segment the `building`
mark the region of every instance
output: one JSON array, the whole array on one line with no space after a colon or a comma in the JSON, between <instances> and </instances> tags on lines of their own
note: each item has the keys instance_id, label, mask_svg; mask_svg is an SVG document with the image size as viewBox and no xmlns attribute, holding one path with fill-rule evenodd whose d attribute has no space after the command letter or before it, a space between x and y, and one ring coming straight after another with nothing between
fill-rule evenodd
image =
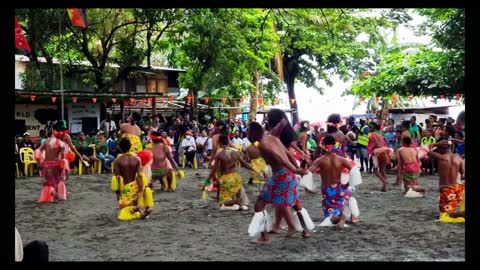
<instances>
[{"instance_id":1,"label":"building","mask_svg":"<svg viewBox=\"0 0 480 270\"><path fill-rule=\"evenodd\" d=\"M124 119L125 110L121 101L133 99L140 101L150 98L175 96L179 94L178 76L186 70L164 67L153 66L148 70L144 67L139 67L136 77L122 80L117 83L105 93L97 93L91 85L86 85L77 77L69 78L67 84L69 89L63 92L64 102L64 116L71 133L77 133L81 131L92 132L97 130L108 107L114 105L113 99L117 99L120 107L117 111L117 119ZM33 136L38 136L39 129L47 129L47 122L43 117L61 119L61 91L52 91L26 90L22 82L22 75L27 71L30 61L28 57L20 55L15 55L15 91L16 99L15 112L16 134L22 134L27 131ZM39 57L39 63L46 63L45 59ZM82 61L79 65L90 65L87 61ZM153 102L156 106L163 108L165 104L160 104ZM60 61L53 59L54 65L58 65ZM110 65L111 68L119 68L119 65Z\"/></svg>"}]
</instances>

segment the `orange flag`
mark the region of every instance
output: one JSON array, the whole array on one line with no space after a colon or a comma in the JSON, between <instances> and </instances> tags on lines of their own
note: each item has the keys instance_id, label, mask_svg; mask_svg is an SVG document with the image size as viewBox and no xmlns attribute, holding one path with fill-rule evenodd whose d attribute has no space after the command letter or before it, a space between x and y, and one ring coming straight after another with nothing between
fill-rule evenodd
<instances>
[{"instance_id":1,"label":"orange flag","mask_svg":"<svg viewBox=\"0 0 480 270\"><path fill-rule=\"evenodd\" d=\"M86 26L84 16L81 10L77 8L69 8L67 9L69 17L71 21L72 25L81 28L85 28Z\"/></svg>"},{"instance_id":2,"label":"orange flag","mask_svg":"<svg viewBox=\"0 0 480 270\"><path fill-rule=\"evenodd\" d=\"M359 97L359 103L362 103L363 102L365 98L363 97Z\"/></svg>"},{"instance_id":3,"label":"orange flag","mask_svg":"<svg viewBox=\"0 0 480 270\"><path fill-rule=\"evenodd\" d=\"M189 103L191 102L192 98L192 96L187 96L187 99Z\"/></svg>"},{"instance_id":4,"label":"orange flag","mask_svg":"<svg viewBox=\"0 0 480 270\"><path fill-rule=\"evenodd\" d=\"M398 100L397 96L394 95L394 97L393 95L391 99L393 103L396 103Z\"/></svg>"},{"instance_id":5,"label":"orange flag","mask_svg":"<svg viewBox=\"0 0 480 270\"><path fill-rule=\"evenodd\" d=\"M410 102L413 98L413 96L410 96L408 98Z\"/></svg>"},{"instance_id":6,"label":"orange flag","mask_svg":"<svg viewBox=\"0 0 480 270\"><path fill-rule=\"evenodd\" d=\"M258 102L261 106L263 103L263 98L258 98Z\"/></svg>"},{"instance_id":7,"label":"orange flag","mask_svg":"<svg viewBox=\"0 0 480 270\"><path fill-rule=\"evenodd\" d=\"M244 102L244 98L240 98L239 102L242 103Z\"/></svg>"},{"instance_id":8,"label":"orange flag","mask_svg":"<svg viewBox=\"0 0 480 270\"><path fill-rule=\"evenodd\" d=\"M173 101L174 99L173 95L172 97L171 95L169 98L170 101Z\"/></svg>"},{"instance_id":9,"label":"orange flag","mask_svg":"<svg viewBox=\"0 0 480 270\"><path fill-rule=\"evenodd\" d=\"M226 97L222 97L222 102L225 104L227 100L227 98Z\"/></svg>"},{"instance_id":10,"label":"orange flag","mask_svg":"<svg viewBox=\"0 0 480 270\"><path fill-rule=\"evenodd\" d=\"M375 102L378 103L380 102L380 97L375 97Z\"/></svg>"},{"instance_id":11,"label":"orange flag","mask_svg":"<svg viewBox=\"0 0 480 270\"><path fill-rule=\"evenodd\" d=\"M296 103L296 99L291 99L290 98L291 102L292 105Z\"/></svg>"}]
</instances>

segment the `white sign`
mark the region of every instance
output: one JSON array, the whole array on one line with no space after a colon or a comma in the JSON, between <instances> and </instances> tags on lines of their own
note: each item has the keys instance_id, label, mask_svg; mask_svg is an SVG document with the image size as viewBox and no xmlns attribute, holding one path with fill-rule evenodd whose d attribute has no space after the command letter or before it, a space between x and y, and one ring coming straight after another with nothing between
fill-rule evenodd
<instances>
[{"instance_id":1,"label":"white sign","mask_svg":"<svg viewBox=\"0 0 480 270\"><path fill-rule=\"evenodd\" d=\"M80 133L82 130L82 120L80 119L73 119L70 123L70 127L69 132L73 134L78 133Z\"/></svg>"},{"instance_id":2,"label":"white sign","mask_svg":"<svg viewBox=\"0 0 480 270\"><path fill-rule=\"evenodd\" d=\"M31 136L38 136L39 134L39 130L43 129L45 125L42 125L34 116L36 110L44 108L44 106L42 105L30 105L27 109L24 104L15 104L15 120L25 120L25 123L27 132L31 134Z\"/></svg>"},{"instance_id":3,"label":"white sign","mask_svg":"<svg viewBox=\"0 0 480 270\"><path fill-rule=\"evenodd\" d=\"M97 130L100 124L100 104L94 104L88 103L88 106L85 108L83 104L77 103L71 103L68 107L68 119L70 124L70 128L69 133L77 133L82 131L82 117L97 117Z\"/></svg>"}]
</instances>

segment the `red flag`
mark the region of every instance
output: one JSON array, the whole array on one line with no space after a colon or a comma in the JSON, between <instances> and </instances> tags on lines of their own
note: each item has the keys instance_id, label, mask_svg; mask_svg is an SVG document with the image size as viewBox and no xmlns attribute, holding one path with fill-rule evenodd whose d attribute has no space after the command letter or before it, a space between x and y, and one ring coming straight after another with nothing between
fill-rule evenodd
<instances>
[{"instance_id":1,"label":"red flag","mask_svg":"<svg viewBox=\"0 0 480 270\"><path fill-rule=\"evenodd\" d=\"M291 99L290 98L291 102L292 105L296 103L296 99Z\"/></svg>"},{"instance_id":2,"label":"red flag","mask_svg":"<svg viewBox=\"0 0 480 270\"><path fill-rule=\"evenodd\" d=\"M130 98L130 102L134 105L136 105L136 101L135 98Z\"/></svg>"},{"instance_id":3,"label":"red flag","mask_svg":"<svg viewBox=\"0 0 480 270\"><path fill-rule=\"evenodd\" d=\"M397 95L396 97L395 95L391 97L392 102L395 103L398 101Z\"/></svg>"},{"instance_id":4,"label":"red flag","mask_svg":"<svg viewBox=\"0 0 480 270\"><path fill-rule=\"evenodd\" d=\"M169 98L170 101L173 101L174 99L173 95L172 97L171 95Z\"/></svg>"},{"instance_id":5,"label":"red flag","mask_svg":"<svg viewBox=\"0 0 480 270\"><path fill-rule=\"evenodd\" d=\"M86 108L87 108L88 105L87 102L83 102L83 107Z\"/></svg>"},{"instance_id":6,"label":"red flag","mask_svg":"<svg viewBox=\"0 0 480 270\"><path fill-rule=\"evenodd\" d=\"M57 98L56 96L52 96L51 99L54 104Z\"/></svg>"},{"instance_id":7,"label":"red flag","mask_svg":"<svg viewBox=\"0 0 480 270\"><path fill-rule=\"evenodd\" d=\"M457 97L455 98L460 99L462 96L462 94L458 93L454 95Z\"/></svg>"},{"instance_id":8,"label":"red flag","mask_svg":"<svg viewBox=\"0 0 480 270\"><path fill-rule=\"evenodd\" d=\"M129 104L130 103L126 100L123 100L123 104L124 106L128 106Z\"/></svg>"},{"instance_id":9,"label":"red flag","mask_svg":"<svg viewBox=\"0 0 480 270\"><path fill-rule=\"evenodd\" d=\"M410 96L408 98L410 102L413 98L413 96Z\"/></svg>"},{"instance_id":10,"label":"red flag","mask_svg":"<svg viewBox=\"0 0 480 270\"><path fill-rule=\"evenodd\" d=\"M207 97L209 96L205 97L205 103L208 103L209 101L209 97Z\"/></svg>"},{"instance_id":11,"label":"red flag","mask_svg":"<svg viewBox=\"0 0 480 270\"><path fill-rule=\"evenodd\" d=\"M72 100L75 104L77 101L77 97L73 96L72 99Z\"/></svg>"},{"instance_id":12,"label":"red flag","mask_svg":"<svg viewBox=\"0 0 480 270\"><path fill-rule=\"evenodd\" d=\"M69 8L67 9L69 17L71 21L72 25L77 27L84 28L86 27L84 16L81 10L77 8Z\"/></svg>"},{"instance_id":13,"label":"red flag","mask_svg":"<svg viewBox=\"0 0 480 270\"><path fill-rule=\"evenodd\" d=\"M112 102L115 103L117 102L117 99L115 98L111 98Z\"/></svg>"},{"instance_id":14,"label":"red flag","mask_svg":"<svg viewBox=\"0 0 480 270\"><path fill-rule=\"evenodd\" d=\"M106 108L108 104L108 103L104 101L103 104Z\"/></svg>"},{"instance_id":15,"label":"red flag","mask_svg":"<svg viewBox=\"0 0 480 270\"><path fill-rule=\"evenodd\" d=\"M92 99L93 103L96 103L97 99L98 98L94 97Z\"/></svg>"},{"instance_id":16,"label":"red flag","mask_svg":"<svg viewBox=\"0 0 480 270\"><path fill-rule=\"evenodd\" d=\"M149 97L151 98L148 98L148 103L151 105L153 105L153 98Z\"/></svg>"},{"instance_id":17,"label":"red flag","mask_svg":"<svg viewBox=\"0 0 480 270\"><path fill-rule=\"evenodd\" d=\"M189 103L191 102L192 98L192 96L187 96L187 99Z\"/></svg>"},{"instance_id":18,"label":"red flag","mask_svg":"<svg viewBox=\"0 0 480 270\"><path fill-rule=\"evenodd\" d=\"M225 104L227 100L227 98L226 97L222 97L222 102Z\"/></svg>"},{"instance_id":19,"label":"red flag","mask_svg":"<svg viewBox=\"0 0 480 270\"><path fill-rule=\"evenodd\" d=\"M142 106L145 106L146 100L145 98L142 98L141 101Z\"/></svg>"},{"instance_id":20,"label":"red flag","mask_svg":"<svg viewBox=\"0 0 480 270\"><path fill-rule=\"evenodd\" d=\"M26 51L30 54L31 50L27 41L24 35L20 25L18 21L18 19L15 15L15 44L16 48L25 50Z\"/></svg>"},{"instance_id":21,"label":"red flag","mask_svg":"<svg viewBox=\"0 0 480 270\"><path fill-rule=\"evenodd\" d=\"M257 99L259 104L262 105L263 103L263 98L259 98Z\"/></svg>"},{"instance_id":22,"label":"red flag","mask_svg":"<svg viewBox=\"0 0 480 270\"><path fill-rule=\"evenodd\" d=\"M240 103L242 103L244 102L244 98L240 98L239 102L240 100Z\"/></svg>"},{"instance_id":23,"label":"red flag","mask_svg":"<svg viewBox=\"0 0 480 270\"><path fill-rule=\"evenodd\" d=\"M34 102L34 101L36 97L35 95L31 95L30 97L32 102Z\"/></svg>"}]
</instances>

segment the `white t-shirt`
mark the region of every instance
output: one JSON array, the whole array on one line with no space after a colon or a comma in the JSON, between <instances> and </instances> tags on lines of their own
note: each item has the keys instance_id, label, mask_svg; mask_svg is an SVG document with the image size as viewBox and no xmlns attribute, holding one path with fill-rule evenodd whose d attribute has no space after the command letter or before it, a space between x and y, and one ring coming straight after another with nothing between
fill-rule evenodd
<instances>
[{"instance_id":1,"label":"white t-shirt","mask_svg":"<svg viewBox=\"0 0 480 270\"><path fill-rule=\"evenodd\" d=\"M198 144L199 144L203 145L207 139L207 137L197 137L196 142Z\"/></svg>"},{"instance_id":2,"label":"white t-shirt","mask_svg":"<svg viewBox=\"0 0 480 270\"><path fill-rule=\"evenodd\" d=\"M209 137L207 140L207 150L211 150L213 149L213 145L212 138Z\"/></svg>"},{"instance_id":3,"label":"white t-shirt","mask_svg":"<svg viewBox=\"0 0 480 270\"><path fill-rule=\"evenodd\" d=\"M245 150L250 144L251 146L251 143L248 139L247 137L246 137L242 139L243 149Z\"/></svg>"},{"instance_id":4,"label":"white t-shirt","mask_svg":"<svg viewBox=\"0 0 480 270\"><path fill-rule=\"evenodd\" d=\"M183 148L188 147L188 151L195 151L196 149L195 139L192 136L190 139L184 138L181 144L182 149Z\"/></svg>"}]
</instances>

